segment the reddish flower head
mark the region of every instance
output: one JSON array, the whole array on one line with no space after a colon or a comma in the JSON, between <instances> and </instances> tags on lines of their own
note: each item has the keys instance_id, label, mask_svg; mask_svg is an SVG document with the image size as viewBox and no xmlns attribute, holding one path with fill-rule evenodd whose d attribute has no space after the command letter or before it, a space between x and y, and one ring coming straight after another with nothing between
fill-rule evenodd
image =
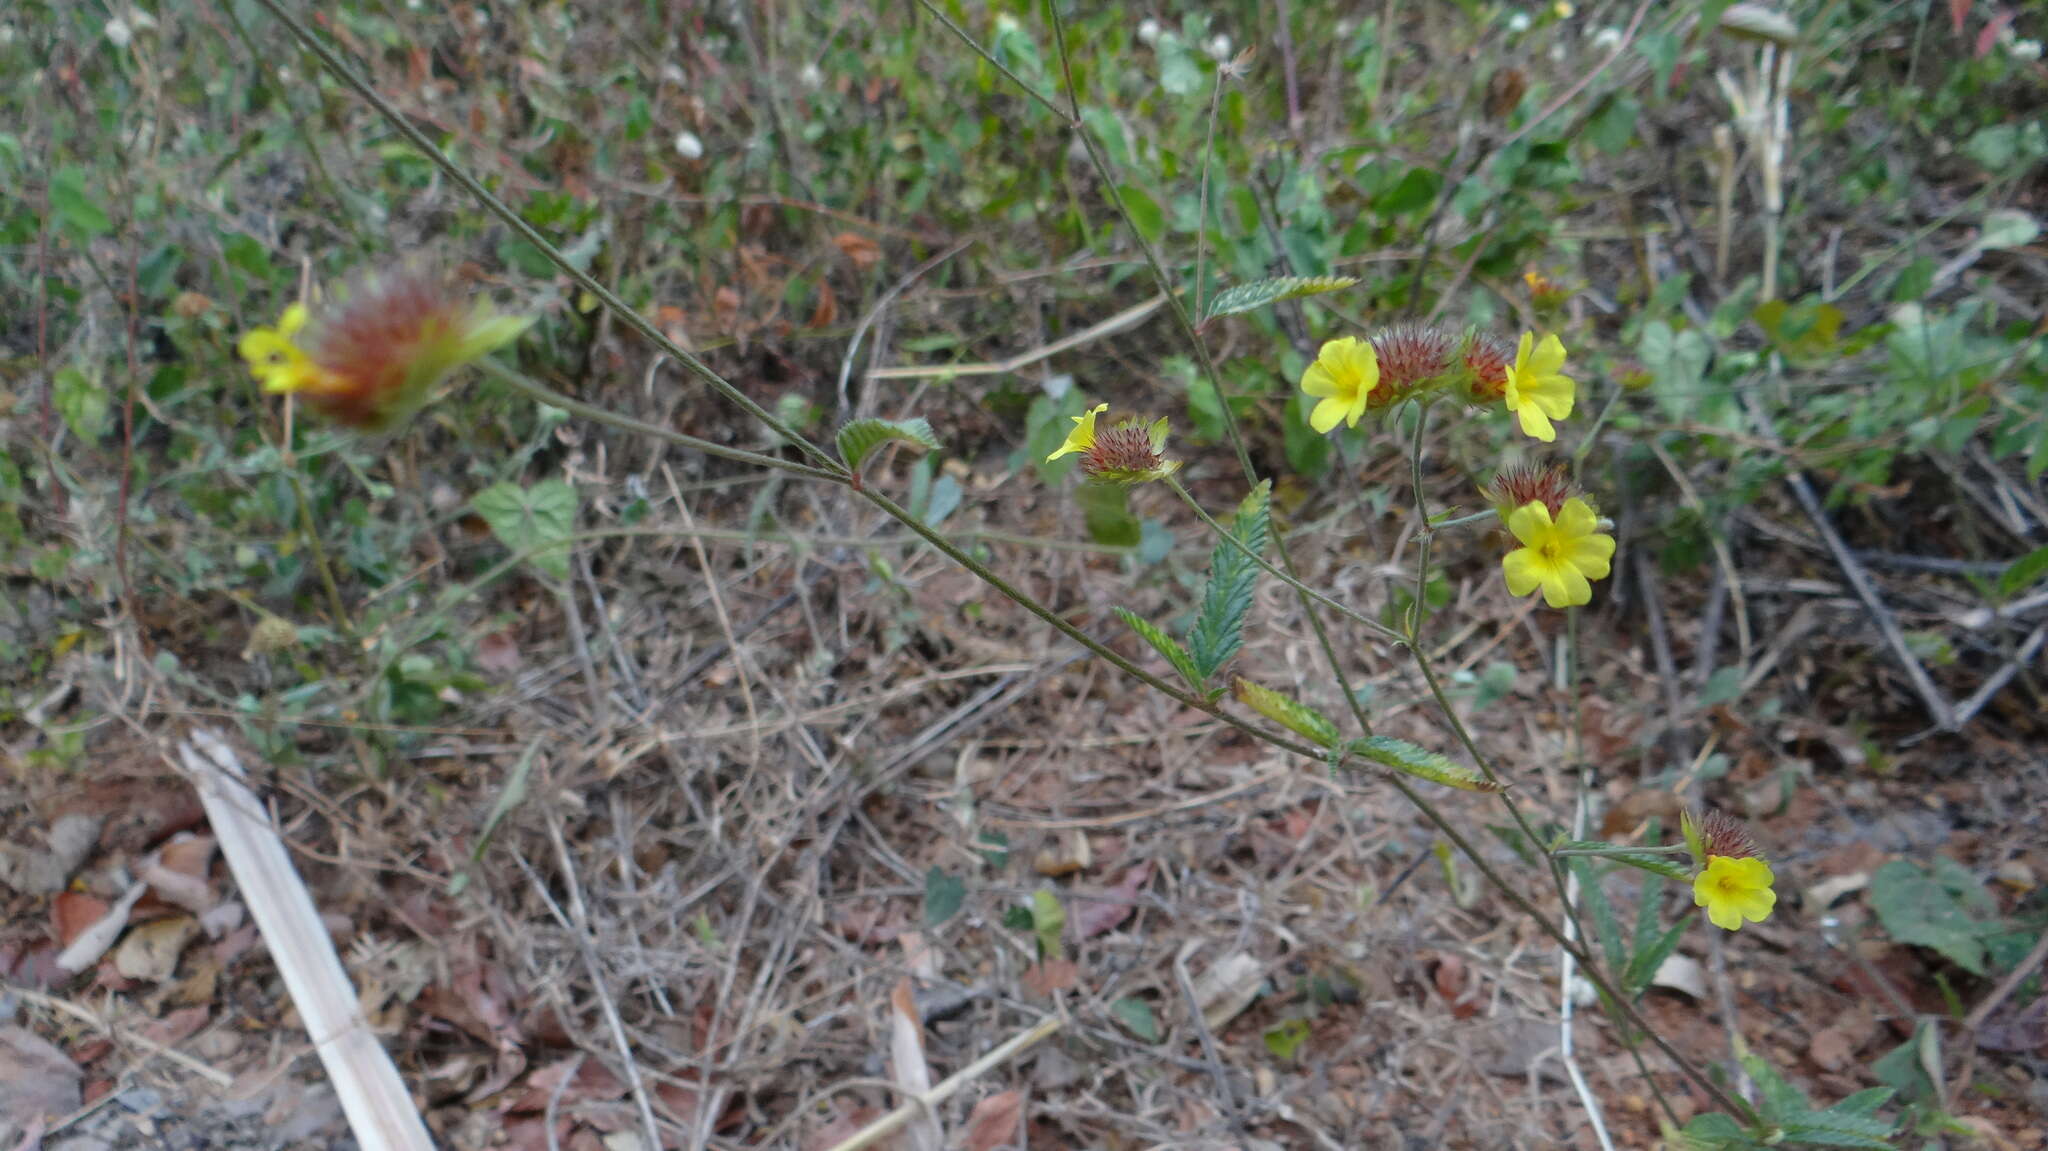
<instances>
[{"instance_id":1,"label":"reddish flower head","mask_svg":"<svg viewBox=\"0 0 2048 1151\"><path fill-rule=\"evenodd\" d=\"M340 423L375 431L392 425L418 409L447 375L515 339L532 322L528 318L499 316L486 302L465 300L446 277L415 265L365 277L342 299L313 314L300 304L287 309L276 328L258 328L243 337L239 350L267 391L301 393L312 407Z\"/></svg>"},{"instance_id":2,"label":"reddish flower head","mask_svg":"<svg viewBox=\"0 0 2048 1151\"><path fill-rule=\"evenodd\" d=\"M1371 341L1378 359L1382 387L1373 394L1373 407L1383 407L1399 401L1419 389L1441 383L1456 363L1456 342L1452 335L1437 326L1405 325L1380 332Z\"/></svg>"},{"instance_id":3,"label":"reddish flower head","mask_svg":"<svg viewBox=\"0 0 2048 1151\"><path fill-rule=\"evenodd\" d=\"M1499 472L1492 482L1482 489L1482 493L1505 520L1514 511L1534 501L1543 504L1553 517L1558 515L1567 499L1584 498L1584 493L1560 465L1543 466L1521 465Z\"/></svg>"},{"instance_id":4,"label":"reddish flower head","mask_svg":"<svg viewBox=\"0 0 2048 1151\"><path fill-rule=\"evenodd\" d=\"M1510 370L1515 358L1515 348L1500 338L1484 333L1474 333L1464 350L1463 363L1470 374L1468 399L1481 404L1500 402L1504 399Z\"/></svg>"}]
</instances>

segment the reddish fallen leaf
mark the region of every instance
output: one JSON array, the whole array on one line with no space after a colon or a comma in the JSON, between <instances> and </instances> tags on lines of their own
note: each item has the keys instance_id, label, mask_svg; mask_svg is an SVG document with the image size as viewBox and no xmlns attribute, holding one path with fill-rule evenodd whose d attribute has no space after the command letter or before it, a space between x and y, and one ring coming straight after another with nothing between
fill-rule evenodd
<instances>
[{"instance_id":1,"label":"reddish fallen leaf","mask_svg":"<svg viewBox=\"0 0 2048 1151\"><path fill-rule=\"evenodd\" d=\"M850 1110L837 1112L831 1120L811 1133L802 1143L803 1151L828 1151L855 1136L869 1124L882 1116L883 1112L879 1108L863 1106Z\"/></svg>"},{"instance_id":2,"label":"reddish fallen leaf","mask_svg":"<svg viewBox=\"0 0 2048 1151\"><path fill-rule=\"evenodd\" d=\"M852 232L844 232L834 237L832 241L857 268L863 271L872 266L879 260L881 253L880 246L871 238Z\"/></svg>"},{"instance_id":3,"label":"reddish fallen leaf","mask_svg":"<svg viewBox=\"0 0 2048 1151\"><path fill-rule=\"evenodd\" d=\"M24 1124L40 1116L61 1117L77 1109L81 1103L81 1074L76 1064L61 1050L33 1032L18 1026L0 1027L0 1114Z\"/></svg>"},{"instance_id":4,"label":"reddish fallen leaf","mask_svg":"<svg viewBox=\"0 0 2048 1151\"><path fill-rule=\"evenodd\" d=\"M475 657L477 665L483 671L495 674L508 674L517 671L523 664L523 655L510 629L485 634L478 641Z\"/></svg>"},{"instance_id":5,"label":"reddish fallen leaf","mask_svg":"<svg viewBox=\"0 0 2048 1151\"><path fill-rule=\"evenodd\" d=\"M808 328L817 329L831 327L838 319L838 306L836 296L828 284L821 281L818 286L818 296L816 304L807 324Z\"/></svg>"},{"instance_id":6,"label":"reddish fallen leaf","mask_svg":"<svg viewBox=\"0 0 2048 1151\"><path fill-rule=\"evenodd\" d=\"M1471 980L1465 960L1453 954L1443 954L1437 958L1432 977L1435 988L1445 1001L1456 1019L1467 1019L1481 1011L1478 980Z\"/></svg>"},{"instance_id":7,"label":"reddish fallen leaf","mask_svg":"<svg viewBox=\"0 0 2048 1151\"><path fill-rule=\"evenodd\" d=\"M1012 1142L1017 1132L1022 1114L1024 1095L1018 1090L1007 1090L980 1100L971 1111L961 1143L962 1151L991 1151Z\"/></svg>"},{"instance_id":8,"label":"reddish fallen leaf","mask_svg":"<svg viewBox=\"0 0 2048 1151\"><path fill-rule=\"evenodd\" d=\"M205 1026L210 1018L210 1008L202 1005L172 1011L160 1019L143 1026L140 1030L145 1037L165 1046L173 1046L195 1034Z\"/></svg>"},{"instance_id":9,"label":"reddish fallen leaf","mask_svg":"<svg viewBox=\"0 0 2048 1151\"><path fill-rule=\"evenodd\" d=\"M1975 59L1983 59L1995 48L2002 32L2011 25L2016 17L2016 12L2011 9L2002 9L1995 12L1976 38L1974 50Z\"/></svg>"},{"instance_id":10,"label":"reddish fallen leaf","mask_svg":"<svg viewBox=\"0 0 2048 1151\"><path fill-rule=\"evenodd\" d=\"M715 292L713 298L713 314L720 330L729 332L734 329L741 303L740 294L730 286L721 286Z\"/></svg>"},{"instance_id":11,"label":"reddish fallen leaf","mask_svg":"<svg viewBox=\"0 0 2048 1151\"><path fill-rule=\"evenodd\" d=\"M55 936L60 946L69 947L85 930L105 917L111 906L105 901L81 892L64 891L55 896L52 906L52 923Z\"/></svg>"},{"instance_id":12,"label":"reddish fallen leaf","mask_svg":"<svg viewBox=\"0 0 2048 1151\"><path fill-rule=\"evenodd\" d=\"M1022 973L1021 980L1025 987L1036 994L1049 997L1056 992L1073 988L1078 985L1078 966L1071 960L1057 959L1031 965Z\"/></svg>"},{"instance_id":13,"label":"reddish fallen leaf","mask_svg":"<svg viewBox=\"0 0 2048 1151\"><path fill-rule=\"evenodd\" d=\"M581 1100L608 1100L620 1098L627 1092L627 1086L595 1059L573 1057L535 1070L526 1077L524 1091L506 1109L507 1113L543 1112L551 1096L559 1089L561 1093L558 1107ZM575 1078L564 1087L564 1079L573 1073Z\"/></svg>"},{"instance_id":14,"label":"reddish fallen leaf","mask_svg":"<svg viewBox=\"0 0 2048 1151\"><path fill-rule=\"evenodd\" d=\"M1080 937L1086 939L1111 931L1128 918L1134 908L1139 894L1151 875L1152 863L1148 860L1129 867L1105 899L1082 901L1075 915Z\"/></svg>"}]
</instances>

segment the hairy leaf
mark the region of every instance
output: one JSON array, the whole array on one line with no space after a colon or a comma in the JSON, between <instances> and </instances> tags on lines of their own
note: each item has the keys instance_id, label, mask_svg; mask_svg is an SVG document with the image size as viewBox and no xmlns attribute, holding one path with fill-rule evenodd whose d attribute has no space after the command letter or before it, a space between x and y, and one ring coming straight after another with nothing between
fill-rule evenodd
<instances>
[{"instance_id":1,"label":"hairy leaf","mask_svg":"<svg viewBox=\"0 0 2048 1151\"><path fill-rule=\"evenodd\" d=\"M1354 276L1320 276L1316 277L1282 277L1237 284L1220 292L1208 302L1201 321L1205 323L1221 316L1244 313L1284 300L1335 291L1350 287L1359 282Z\"/></svg>"},{"instance_id":2,"label":"hairy leaf","mask_svg":"<svg viewBox=\"0 0 2048 1151\"><path fill-rule=\"evenodd\" d=\"M1243 624L1251 603L1260 566L1246 552L1263 556L1269 535L1270 481L1263 481L1241 503L1231 530L1234 537L1244 545L1244 550L1222 539L1213 550L1200 614L1189 634L1187 648L1204 684L1241 648Z\"/></svg>"},{"instance_id":3,"label":"hairy leaf","mask_svg":"<svg viewBox=\"0 0 2048 1151\"><path fill-rule=\"evenodd\" d=\"M534 566L556 577L565 579L569 572L569 553L566 543L573 534L578 505L576 489L566 481L551 478L524 489L513 483L501 482L479 492L472 502L473 509L484 519L501 543L514 552L538 552L529 557Z\"/></svg>"},{"instance_id":4,"label":"hairy leaf","mask_svg":"<svg viewBox=\"0 0 2048 1151\"><path fill-rule=\"evenodd\" d=\"M842 459L849 468L858 470L871 454L886 443L900 441L935 450L942 446L928 421L919 417L903 420L868 418L853 420L841 427L836 436L837 445Z\"/></svg>"},{"instance_id":5,"label":"hairy leaf","mask_svg":"<svg viewBox=\"0 0 2048 1151\"><path fill-rule=\"evenodd\" d=\"M1628 850L1603 841L1574 841L1559 843L1554 850L1589 854L1597 852L1595 857L1673 879L1689 879L1693 871L1684 857L1645 851Z\"/></svg>"},{"instance_id":6,"label":"hairy leaf","mask_svg":"<svg viewBox=\"0 0 2048 1151\"><path fill-rule=\"evenodd\" d=\"M1893 1147L1890 1138L1896 1127L1890 1122L1858 1115L1830 1112L1808 1112L1788 1117L1780 1124L1785 1145L1796 1145L1886 1149Z\"/></svg>"},{"instance_id":7,"label":"hairy leaf","mask_svg":"<svg viewBox=\"0 0 2048 1151\"><path fill-rule=\"evenodd\" d=\"M1332 766L1341 766L1339 761L1346 756L1361 758L1408 775L1464 790L1495 793L1503 789L1475 771L1458 766L1441 753L1429 751L1409 742L1384 736L1349 741L1331 755Z\"/></svg>"},{"instance_id":8,"label":"hairy leaf","mask_svg":"<svg viewBox=\"0 0 2048 1151\"><path fill-rule=\"evenodd\" d=\"M1165 658L1196 693L1204 691L1204 679L1197 670L1188 652L1182 644L1153 624L1122 607L1117 607L1112 610L1134 631Z\"/></svg>"},{"instance_id":9,"label":"hairy leaf","mask_svg":"<svg viewBox=\"0 0 2048 1151\"><path fill-rule=\"evenodd\" d=\"M1240 701L1267 718L1273 720L1324 747L1333 747L1341 737L1337 725L1321 714L1285 694L1262 686L1240 677L1234 680L1235 695Z\"/></svg>"}]
</instances>

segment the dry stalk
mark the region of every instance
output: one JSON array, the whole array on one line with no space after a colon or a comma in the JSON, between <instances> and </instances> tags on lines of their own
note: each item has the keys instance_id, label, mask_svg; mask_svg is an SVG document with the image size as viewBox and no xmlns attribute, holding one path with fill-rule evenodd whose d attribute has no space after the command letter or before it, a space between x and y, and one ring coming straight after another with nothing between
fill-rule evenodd
<instances>
[{"instance_id":1,"label":"dry stalk","mask_svg":"<svg viewBox=\"0 0 2048 1151\"><path fill-rule=\"evenodd\" d=\"M432 1151L433 1142L395 1066L371 1030L309 892L278 835L244 781L247 776L234 751L212 731L198 728L179 748L180 759L198 791L220 849L321 1060L355 1136L364 1151Z\"/></svg>"}]
</instances>

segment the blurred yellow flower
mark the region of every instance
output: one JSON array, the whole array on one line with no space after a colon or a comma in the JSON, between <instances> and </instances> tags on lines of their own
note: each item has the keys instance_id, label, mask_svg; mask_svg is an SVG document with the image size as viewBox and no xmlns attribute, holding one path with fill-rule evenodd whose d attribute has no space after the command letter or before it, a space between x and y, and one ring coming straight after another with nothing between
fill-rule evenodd
<instances>
[{"instance_id":1,"label":"blurred yellow flower","mask_svg":"<svg viewBox=\"0 0 2048 1151\"><path fill-rule=\"evenodd\" d=\"M1709 855L1707 865L1694 879L1694 895L1696 905L1706 908L1708 917L1716 926L1729 931L1739 930L1745 921L1762 922L1772 914L1777 899L1772 889L1775 874L1762 858L1736 858Z\"/></svg>"},{"instance_id":2,"label":"blurred yellow flower","mask_svg":"<svg viewBox=\"0 0 2048 1151\"><path fill-rule=\"evenodd\" d=\"M1109 405L1105 403L1097 405L1080 416L1072 417L1075 426L1068 434L1062 445L1047 457L1048 462L1069 454L1087 452L1094 446L1096 439L1096 421L1099 414L1107 410Z\"/></svg>"},{"instance_id":3,"label":"blurred yellow flower","mask_svg":"<svg viewBox=\"0 0 2048 1151\"><path fill-rule=\"evenodd\" d=\"M259 327L244 335L238 345L239 354L248 362L252 374L262 385L265 392L277 393L329 390L336 384L330 376L314 363L295 340L309 317L304 305L294 304L286 309L275 327Z\"/></svg>"},{"instance_id":4,"label":"blurred yellow flower","mask_svg":"<svg viewBox=\"0 0 2048 1151\"><path fill-rule=\"evenodd\" d=\"M299 303L287 308L275 327L256 328L242 337L237 349L266 392L299 394L324 416L353 427L382 431L418 410L451 373L516 340L532 322L528 317L499 315L485 300L467 300L450 279L416 263L369 273L338 301L330 301L315 318Z\"/></svg>"},{"instance_id":5,"label":"blurred yellow flower","mask_svg":"<svg viewBox=\"0 0 2048 1151\"><path fill-rule=\"evenodd\" d=\"M1590 581L1607 577L1616 545L1612 537L1599 531L1599 519L1584 499L1567 498L1554 519L1546 504L1535 499L1512 512L1506 521L1510 531L1523 546L1503 557L1503 571L1509 591L1516 596L1528 595L1540 587L1549 606L1557 608L1587 604L1591 598Z\"/></svg>"},{"instance_id":6,"label":"blurred yellow flower","mask_svg":"<svg viewBox=\"0 0 2048 1151\"><path fill-rule=\"evenodd\" d=\"M1568 417L1574 408L1575 382L1560 372L1567 356L1560 338L1553 333L1545 336L1539 345L1532 332L1525 332L1518 343L1515 362L1507 374L1505 400L1508 411L1517 414L1523 433L1544 442L1553 442L1556 434L1551 421Z\"/></svg>"},{"instance_id":7,"label":"blurred yellow flower","mask_svg":"<svg viewBox=\"0 0 2048 1151\"><path fill-rule=\"evenodd\" d=\"M1317 433L1329 433L1340 423L1355 427L1368 408L1370 398L1381 379L1376 353L1371 343L1352 337L1344 337L1326 342L1320 349L1317 360L1306 369L1300 383L1303 393L1321 400L1310 413L1309 423Z\"/></svg>"}]
</instances>

